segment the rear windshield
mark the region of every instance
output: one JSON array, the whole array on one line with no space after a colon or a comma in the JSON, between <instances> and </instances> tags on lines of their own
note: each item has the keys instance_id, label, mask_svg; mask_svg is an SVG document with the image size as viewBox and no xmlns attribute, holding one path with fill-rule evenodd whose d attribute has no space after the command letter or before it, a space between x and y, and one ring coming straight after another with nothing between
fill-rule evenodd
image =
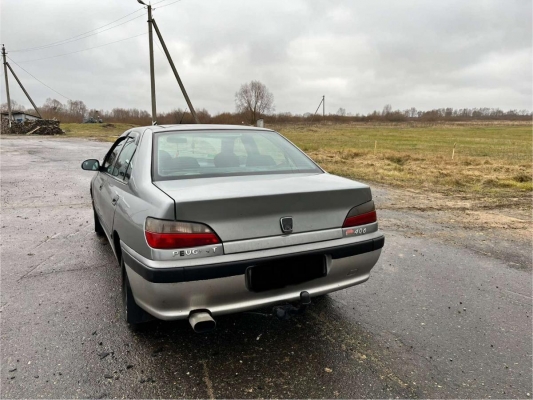
<instances>
[{"instance_id":1,"label":"rear windshield","mask_svg":"<svg viewBox=\"0 0 533 400\"><path fill-rule=\"evenodd\" d=\"M234 131L230 130L208 131L193 131L156 133L154 141L153 172L154 181L238 175L281 174L294 173L322 173L322 170L298 149L276 132L266 131Z\"/></svg>"}]
</instances>

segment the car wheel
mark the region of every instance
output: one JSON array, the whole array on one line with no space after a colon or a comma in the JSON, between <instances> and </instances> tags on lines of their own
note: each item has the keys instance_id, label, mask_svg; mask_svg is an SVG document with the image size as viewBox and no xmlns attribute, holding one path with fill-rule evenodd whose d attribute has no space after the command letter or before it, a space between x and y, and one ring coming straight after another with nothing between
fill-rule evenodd
<instances>
[{"instance_id":1,"label":"car wheel","mask_svg":"<svg viewBox=\"0 0 533 400\"><path fill-rule=\"evenodd\" d=\"M137 304L134 299L132 291L127 274L124 263L123 258L121 258L122 282L122 289L123 311L124 318L127 323L132 327L136 327L138 324L152 320L153 318L141 308Z\"/></svg>"},{"instance_id":2,"label":"car wheel","mask_svg":"<svg viewBox=\"0 0 533 400\"><path fill-rule=\"evenodd\" d=\"M93 205L94 223L95 231L97 236L102 236L104 235L104 231L102 226L100 222L97 214L94 208L94 203Z\"/></svg>"}]
</instances>

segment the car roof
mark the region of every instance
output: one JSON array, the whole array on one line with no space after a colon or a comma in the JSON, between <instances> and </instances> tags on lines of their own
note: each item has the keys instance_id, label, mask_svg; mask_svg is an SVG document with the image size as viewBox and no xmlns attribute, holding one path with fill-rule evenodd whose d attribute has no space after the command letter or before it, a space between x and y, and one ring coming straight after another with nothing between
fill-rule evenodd
<instances>
[{"instance_id":1,"label":"car roof","mask_svg":"<svg viewBox=\"0 0 533 400\"><path fill-rule=\"evenodd\" d=\"M146 128L151 129L153 133L168 131L191 131L214 130L242 130L269 131L273 131L272 129L260 128L252 126L242 125L233 125L211 124L172 124L170 125L160 125L146 126L141 128Z\"/></svg>"}]
</instances>

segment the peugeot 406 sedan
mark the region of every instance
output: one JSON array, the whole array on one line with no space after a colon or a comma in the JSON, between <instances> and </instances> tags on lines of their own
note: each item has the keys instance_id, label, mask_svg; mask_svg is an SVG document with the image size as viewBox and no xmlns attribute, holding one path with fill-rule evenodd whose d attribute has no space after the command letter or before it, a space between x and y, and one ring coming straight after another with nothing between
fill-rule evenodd
<instances>
[{"instance_id":1,"label":"peugeot 406 sedan","mask_svg":"<svg viewBox=\"0 0 533 400\"><path fill-rule=\"evenodd\" d=\"M94 159L84 161L81 168L96 172L90 184L96 234L107 236L122 270L124 315L127 323L136 324L154 318L165 320L188 319L196 331L206 331L215 327L214 316L304 300L365 282L379 257L384 243L384 236L379 230L370 188L365 184L328 174L283 136L272 130L241 126L215 125L172 125L134 128L122 134L112 146L101 163Z\"/></svg>"}]
</instances>

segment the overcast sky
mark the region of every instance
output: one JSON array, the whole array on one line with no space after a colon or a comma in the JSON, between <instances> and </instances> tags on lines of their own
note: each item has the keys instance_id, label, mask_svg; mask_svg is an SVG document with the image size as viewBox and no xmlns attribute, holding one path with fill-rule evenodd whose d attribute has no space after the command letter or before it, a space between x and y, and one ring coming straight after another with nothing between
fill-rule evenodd
<instances>
[{"instance_id":1,"label":"overcast sky","mask_svg":"<svg viewBox=\"0 0 533 400\"><path fill-rule=\"evenodd\" d=\"M368 1L342 0L180 0L154 0L154 15L195 108L206 108L212 113L235 110L234 95L242 83L254 80L262 81L273 92L277 112L314 113L322 95L326 95L326 112L335 113L340 106L352 113L366 113L390 103L394 109L453 107L499 107L503 109L532 109L532 0L526 0L411 0ZM107 109L118 107L150 109L150 88L147 27L145 11L135 0L1 0L1 40L6 46L9 56L37 78L70 99L82 99L90 108ZM159 112L185 106L185 102L161 49L155 46L157 106ZM66 103L67 100L36 81L17 66L10 63L39 106L50 96ZM15 51L46 45L76 36L103 26L128 14L134 13L100 30L104 32L65 44L32 51ZM10 83L12 97L27 106L30 105L12 77ZM98 46L139 34L143 35L117 43L73 54L36 61L45 58ZM2 77L2 103L5 99L4 81Z\"/></svg>"}]
</instances>

